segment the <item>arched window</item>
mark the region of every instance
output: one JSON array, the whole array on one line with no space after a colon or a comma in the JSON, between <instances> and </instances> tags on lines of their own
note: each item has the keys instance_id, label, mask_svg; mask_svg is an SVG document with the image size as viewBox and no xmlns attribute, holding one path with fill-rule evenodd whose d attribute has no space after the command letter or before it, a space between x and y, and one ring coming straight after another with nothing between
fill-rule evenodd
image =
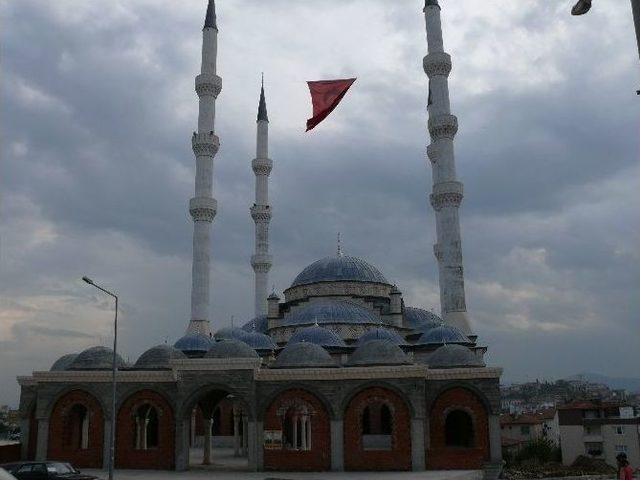
<instances>
[{"instance_id":1,"label":"arched window","mask_svg":"<svg viewBox=\"0 0 640 480\"><path fill-rule=\"evenodd\" d=\"M67 422L67 432L65 440L66 445L74 449L88 449L89 429L89 417L87 408L83 405L79 404L75 404L69 411Z\"/></svg>"},{"instance_id":2,"label":"arched window","mask_svg":"<svg viewBox=\"0 0 640 480\"><path fill-rule=\"evenodd\" d=\"M445 421L445 442L447 446L456 447L464 447L469 448L474 446L474 437L473 422L471 416L466 412L462 410L454 410L449 412Z\"/></svg>"},{"instance_id":3,"label":"arched window","mask_svg":"<svg viewBox=\"0 0 640 480\"><path fill-rule=\"evenodd\" d=\"M380 410L380 433L384 435L392 435L392 418L391 411L387 405L383 404Z\"/></svg>"},{"instance_id":4,"label":"arched window","mask_svg":"<svg viewBox=\"0 0 640 480\"><path fill-rule=\"evenodd\" d=\"M380 400L375 400L367 405L362 411L361 418L362 431L361 438L362 446L364 450L390 450L392 446L392 412L389 406L384 402Z\"/></svg>"},{"instance_id":5,"label":"arched window","mask_svg":"<svg viewBox=\"0 0 640 480\"><path fill-rule=\"evenodd\" d=\"M159 428L158 413L156 408L149 404L144 404L137 409L135 415L135 437L135 448L145 450L151 448L158 447L159 441Z\"/></svg>"},{"instance_id":6,"label":"arched window","mask_svg":"<svg viewBox=\"0 0 640 480\"><path fill-rule=\"evenodd\" d=\"M288 408L282 418L283 444L283 448L306 451L311 450L311 416L307 408L294 406Z\"/></svg>"}]
</instances>

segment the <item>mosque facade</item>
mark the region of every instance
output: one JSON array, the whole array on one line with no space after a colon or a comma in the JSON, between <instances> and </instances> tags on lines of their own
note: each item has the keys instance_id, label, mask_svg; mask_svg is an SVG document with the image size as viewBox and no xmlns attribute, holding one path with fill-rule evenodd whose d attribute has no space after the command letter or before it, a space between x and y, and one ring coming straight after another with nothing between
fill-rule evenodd
<instances>
[{"instance_id":1,"label":"mosque facade","mask_svg":"<svg viewBox=\"0 0 640 480\"><path fill-rule=\"evenodd\" d=\"M433 170L433 192L429 198L436 213L437 242L434 251L439 270L442 315L405 305L401 290L370 262L338 251L305 267L279 297L275 292L267 297L268 273L272 265L267 234L272 211L268 200L268 179L274 164L268 155L268 122L264 87L259 98L256 157L251 165L256 177L256 198L250 212L256 226L256 242L251 264L255 273L254 318L243 326L210 331L209 318L210 233L217 208L212 190L213 160L220 144L215 132L215 101L223 86L216 69L218 27L213 0L209 0L203 31L202 71L195 79L200 108L197 130L191 139L196 160L195 194L188 207L194 222L191 317L184 336L171 345L152 346L131 365L118 356L116 407L111 408L112 350L98 346L59 358L48 370L17 378L21 387L20 404L24 458L66 460L81 468L101 468L108 463L111 419L116 416L115 468L186 470L219 463L218 452L229 452L237 465L252 471L323 471L459 469L494 471L501 461L499 381L502 369L485 365L486 349L473 333L466 313L458 209L462 200L462 185L456 178L452 145L458 121L449 111L448 79L451 59L443 50L438 1L427 0L424 8L429 52L424 59L424 69L429 78L429 157Z\"/></svg>"}]
</instances>

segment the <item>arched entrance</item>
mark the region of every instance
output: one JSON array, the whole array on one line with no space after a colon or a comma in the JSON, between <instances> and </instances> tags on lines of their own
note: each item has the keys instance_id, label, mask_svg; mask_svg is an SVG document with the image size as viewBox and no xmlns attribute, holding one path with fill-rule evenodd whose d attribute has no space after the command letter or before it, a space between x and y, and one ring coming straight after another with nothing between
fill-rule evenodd
<instances>
[{"instance_id":1,"label":"arched entrance","mask_svg":"<svg viewBox=\"0 0 640 480\"><path fill-rule=\"evenodd\" d=\"M325 471L331 468L330 446L330 424L329 415L324 405L316 396L305 390L299 389L291 389L280 393L267 407L264 414L264 437L263 454L265 470L296 471Z\"/></svg>"},{"instance_id":2,"label":"arched entrance","mask_svg":"<svg viewBox=\"0 0 640 480\"><path fill-rule=\"evenodd\" d=\"M465 388L458 387L447 390L439 395L432 406L430 414L430 447L426 451L428 469L480 469L489 459L488 411L481 399L473 392Z\"/></svg>"},{"instance_id":3,"label":"arched entrance","mask_svg":"<svg viewBox=\"0 0 640 480\"><path fill-rule=\"evenodd\" d=\"M69 462L80 468L103 468L104 415L101 405L94 396L82 390L73 390L60 397L51 412L49 427L48 450L48 458Z\"/></svg>"},{"instance_id":4,"label":"arched entrance","mask_svg":"<svg viewBox=\"0 0 640 480\"><path fill-rule=\"evenodd\" d=\"M345 470L411 470L411 461L410 412L405 401L396 393L388 389L377 387L371 387L358 392L351 400L347 406L344 416L344 462Z\"/></svg>"},{"instance_id":5,"label":"arched entrance","mask_svg":"<svg viewBox=\"0 0 640 480\"><path fill-rule=\"evenodd\" d=\"M186 425L188 456L187 467L193 469L230 470L245 471L249 469L249 409L245 401L227 390L212 388L195 394L192 401L187 403L183 421Z\"/></svg>"},{"instance_id":6,"label":"arched entrance","mask_svg":"<svg viewBox=\"0 0 640 480\"><path fill-rule=\"evenodd\" d=\"M115 459L117 468L146 469L173 469L175 465L175 423L173 409L167 400L160 394L151 390L141 390L128 397L119 409L117 420L116 437L116 450Z\"/></svg>"}]
</instances>

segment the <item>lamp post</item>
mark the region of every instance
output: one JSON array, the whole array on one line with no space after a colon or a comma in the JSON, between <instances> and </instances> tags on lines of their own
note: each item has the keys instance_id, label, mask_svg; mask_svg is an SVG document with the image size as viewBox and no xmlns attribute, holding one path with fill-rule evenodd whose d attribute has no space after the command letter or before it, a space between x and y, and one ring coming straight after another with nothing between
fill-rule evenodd
<instances>
[{"instance_id":1,"label":"lamp post","mask_svg":"<svg viewBox=\"0 0 640 480\"><path fill-rule=\"evenodd\" d=\"M117 329L118 307L118 296L112 292L98 285L93 280L83 275L82 280L88 284L93 286L98 289L107 294L115 299L114 337L113 346L112 369L112 399L110 437L110 452L108 466L108 479L113 480L114 459L115 451L116 412L116 380L117 358Z\"/></svg>"},{"instance_id":2,"label":"lamp post","mask_svg":"<svg viewBox=\"0 0 640 480\"><path fill-rule=\"evenodd\" d=\"M634 22L637 43L639 56L640 58L640 0L631 0L631 4ZM592 5L592 0L578 0L571 10L572 15L582 15L587 13L590 9ZM635 92L640 96L640 89Z\"/></svg>"}]
</instances>

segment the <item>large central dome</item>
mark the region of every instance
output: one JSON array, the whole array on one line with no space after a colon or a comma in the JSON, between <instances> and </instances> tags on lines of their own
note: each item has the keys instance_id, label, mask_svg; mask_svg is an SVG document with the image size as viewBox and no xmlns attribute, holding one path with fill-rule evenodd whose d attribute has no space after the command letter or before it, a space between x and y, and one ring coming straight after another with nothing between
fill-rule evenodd
<instances>
[{"instance_id":1,"label":"large central dome","mask_svg":"<svg viewBox=\"0 0 640 480\"><path fill-rule=\"evenodd\" d=\"M317 261L306 267L294 280L291 287L322 282L351 281L390 284L384 276L379 270L365 261L357 257L340 255L342 256L330 256Z\"/></svg>"}]
</instances>

